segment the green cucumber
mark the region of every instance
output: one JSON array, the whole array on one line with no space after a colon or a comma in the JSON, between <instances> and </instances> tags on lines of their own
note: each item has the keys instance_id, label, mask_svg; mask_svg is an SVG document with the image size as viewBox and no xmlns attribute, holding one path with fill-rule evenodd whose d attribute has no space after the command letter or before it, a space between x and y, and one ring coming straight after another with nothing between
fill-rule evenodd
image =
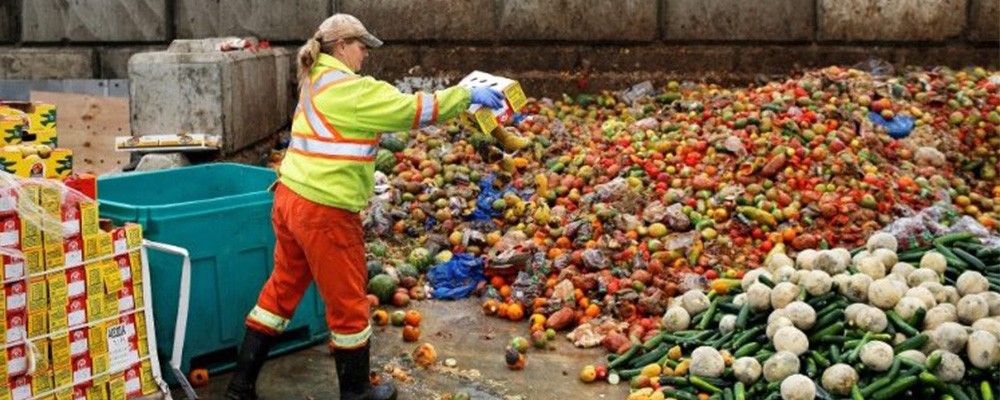
<instances>
[{"instance_id":1,"label":"green cucumber","mask_svg":"<svg viewBox=\"0 0 1000 400\"><path fill-rule=\"evenodd\" d=\"M874 393L871 397L875 400L880 400L891 399L896 395L908 389L917 382L918 378L914 376L909 376L900 379L888 386Z\"/></svg>"},{"instance_id":2,"label":"green cucumber","mask_svg":"<svg viewBox=\"0 0 1000 400\"><path fill-rule=\"evenodd\" d=\"M986 267L985 263L975 256L960 248L952 248L953 253L965 262L971 267L977 270L981 271L985 271Z\"/></svg>"},{"instance_id":3,"label":"green cucumber","mask_svg":"<svg viewBox=\"0 0 1000 400\"><path fill-rule=\"evenodd\" d=\"M808 338L810 342L818 341L825 337L830 336L843 331L844 327L844 324L841 320L823 328Z\"/></svg>"},{"instance_id":4,"label":"green cucumber","mask_svg":"<svg viewBox=\"0 0 1000 400\"><path fill-rule=\"evenodd\" d=\"M900 315L893 310L888 310L886 314L893 326L904 334L908 337L913 337L919 335L920 332L916 329L908 324Z\"/></svg>"},{"instance_id":5,"label":"green cucumber","mask_svg":"<svg viewBox=\"0 0 1000 400\"><path fill-rule=\"evenodd\" d=\"M708 327L708 323L712 320L717 308L721 298L715 298L710 304L707 310L703 314L705 315L695 328L704 330Z\"/></svg>"},{"instance_id":6,"label":"green cucumber","mask_svg":"<svg viewBox=\"0 0 1000 400\"><path fill-rule=\"evenodd\" d=\"M921 348L929 339L929 335L925 333L920 333L898 344L894 348L894 353L898 354L904 351Z\"/></svg>"},{"instance_id":7,"label":"green cucumber","mask_svg":"<svg viewBox=\"0 0 1000 400\"><path fill-rule=\"evenodd\" d=\"M609 362L608 367L609 370L617 369L618 367L623 365L636 355L642 346L638 344L634 344L624 353L619 357Z\"/></svg>"},{"instance_id":8,"label":"green cucumber","mask_svg":"<svg viewBox=\"0 0 1000 400\"><path fill-rule=\"evenodd\" d=\"M994 400L994 396L992 390L992 388L989 381L983 380L980 385L980 394L983 400Z\"/></svg>"},{"instance_id":9,"label":"green cucumber","mask_svg":"<svg viewBox=\"0 0 1000 400\"><path fill-rule=\"evenodd\" d=\"M738 315L736 321L735 325L736 329L742 329L746 327L747 321L749 317L749 303L744 303L740 310Z\"/></svg>"},{"instance_id":10,"label":"green cucumber","mask_svg":"<svg viewBox=\"0 0 1000 400\"><path fill-rule=\"evenodd\" d=\"M859 384L854 384L851 389L851 396L852 400L865 400L863 395L858 385Z\"/></svg>"},{"instance_id":11,"label":"green cucumber","mask_svg":"<svg viewBox=\"0 0 1000 400\"><path fill-rule=\"evenodd\" d=\"M935 238L933 242L936 245L949 245L955 242L969 240L974 238L975 236L972 232L965 231L961 232L957 232L948 234Z\"/></svg>"},{"instance_id":12,"label":"green cucumber","mask_svg":"<svg viewBox=\"0 0 1000 400\"><path fill-rule=\"evenodd\" d=\"M704 380L703 378L696 375L689 376L689 382L694 386L705 391L712 393L721 393L722 391L720 388Z\"/></svg>"},{"instance_id":13,"label":"green cucumber","mask_svg":"<svg viewBox=\"0 0 1000 400\"><path fill-rule=\"evenodd\" d=\"M740 381L735 384L733 389L734 393L734 400L746 400L746 391L743 383L744 382Z\"/></svg>"},{"instance_id":14,"label":"green cucumber","mask_svg":"<svg viewBox=\"0 0 1000 400\"><path fill-rule=\"evenodd\" d=\"M634 358L627 364L631 368L640 368L655 362L659 360L662 356L666 355L670 347L668 344L660 344L657 348L640 356Z\"/></svg>"},{"instance_id":15,"label":"green cucumber","mask_svg":"<svg viewBox=\"0 0 1000 400\"><path fill-rule=\"evenodd\" d=\"M763 346L760 342L752 342L742 346L733 353L733 358L738 358L751 355L757 353Z\"/></svg>"}]
</instances>

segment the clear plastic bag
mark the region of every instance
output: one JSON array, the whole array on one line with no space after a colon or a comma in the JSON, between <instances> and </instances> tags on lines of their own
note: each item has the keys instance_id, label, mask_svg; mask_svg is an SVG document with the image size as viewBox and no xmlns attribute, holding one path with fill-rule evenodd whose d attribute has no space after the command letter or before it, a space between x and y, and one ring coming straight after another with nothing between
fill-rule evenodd
<instances>
[{"instance_id":1,"label":"clear plastic bag","mask_svg":"<svg viewBox=\"0 0 1000 400\"><path fill-rule=\"evenodd\" d=\"M666 217L667 213L667 207L657 200L652 202L647 205L642 214L643 218L646 222L651 223L662 221Z\"/></svg>"},{"instance_id":2,"label":"clear plastic bag","mask_svg":"<svg viewBox=\"0 0 1000 400\"><path fill-rule=\"evenodd\" d=\"M16 213L20 220L20 230L35 229L44 236L65 238L80 234L78 224L63 224L64 216L79 218L79 204L96 204L96 201L56 180L35 178L24 178L0 171L0 212ZM0 255L23 260L23 254L17 247L21 240L19 235L14 243L0 243ZM2 228L4 233L18 228L15 221L8 220Z\"/></svg>"},{"instance_id":3,"label":"clear plastic bag","mask_svg":"<svg viewBox=\"0 0 1000 400\"><path fill-rule=\"evenodd\" d=\"M667 207L665 217L668 227L675 231L685 231L691 229L691 223L690 219L683 211L683 206L678 203Z\"/></svg>"}]
</instances>

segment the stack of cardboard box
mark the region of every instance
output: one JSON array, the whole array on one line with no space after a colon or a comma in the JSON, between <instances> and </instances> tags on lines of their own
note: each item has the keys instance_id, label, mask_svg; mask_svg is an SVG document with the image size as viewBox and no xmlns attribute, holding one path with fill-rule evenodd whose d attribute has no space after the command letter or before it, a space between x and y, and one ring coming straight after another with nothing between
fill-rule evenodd
<instances>
[{"instance_id":1,"label":"stack of cardboard box","mask_svg":"<svg viewBox=\"0 0 1000 400\"><path fill-rule=\"evenodd\" d=\"M0 102L0 143L3 147L0 153L0 170L22 177L64 178L72 174L72 151L68 149L58 148L58 137L56 129L56 105L39 102Z\"/></svg>"},{"instance_id":2,"label":"stack of cardboard box","mask_svg":"<svg viewBox=\"0 0 1000 400\"><path fill-rule=\"evenodd\" d=\"M4 290L0 305L0 331L5 341L5 351L0 352L0 368L5 374L0 387L0 400L43 399L128 399L151 394L159 390L152 372L146 328L140 248L142 239L141 226L133 224L103 229L98 217L97 203L68 189L57 181L51 180L43 184L33 182L0 191L0 251L3 263Z\"/></svg>"}]
</instances>

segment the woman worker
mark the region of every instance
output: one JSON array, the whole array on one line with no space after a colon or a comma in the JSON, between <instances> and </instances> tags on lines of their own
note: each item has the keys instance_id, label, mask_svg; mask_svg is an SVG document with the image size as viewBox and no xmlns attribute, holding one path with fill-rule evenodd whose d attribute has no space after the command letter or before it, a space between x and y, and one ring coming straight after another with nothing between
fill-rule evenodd
<instances>
[{"instance_id":1,"label":"woman worker","mask_svg":"<svg viewBox=\"0 0 1000 400\"><path fill-rule=\"evenodd\" d=\"M369 304L366 295L367 276L362 225L360 215L373 191L374 163L380 133L415 129L455 117L472 103L492 108L503 107L503 98L497 91L487 88L468 89L456 86L430 94L404 94L388 83L357 75L370 48L378 47L383 43L371 34L356 17L344 14L337 14L325 20L298 53L300 97L293 119L291 142L279 171L280 178L275 190L272 222L276 238L274 270L262 290L256 305L246 318L247 331L238 355L236 371L227 389L226 398L234 400L256 399L255 382L275 337L282 333L310 282L315 281L325 304L327 322L331 331L330 348L336 362L341 399L395 399L397 390L391 383L372 385L370 381Z\"/></svg>"}]
</instances>

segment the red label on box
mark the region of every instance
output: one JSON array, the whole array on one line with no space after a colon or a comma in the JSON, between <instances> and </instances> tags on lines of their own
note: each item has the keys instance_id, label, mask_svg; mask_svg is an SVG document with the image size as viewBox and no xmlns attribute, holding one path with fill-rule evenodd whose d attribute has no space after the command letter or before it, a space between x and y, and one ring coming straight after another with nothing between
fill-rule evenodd
<instances>
[{"instance_id":1,"label":"red label on box","mask_svg":"<svg viewBox=\"0 0 1000 400\"><path fill-rule=\"evenodd\" d=\"M89 331L86 327L72 331L69 336L70 342L70 353L73 358L85 355L89 355Z\"/></svg>"},{"instance_id":2,"label":"red label on box","mask_svg":"<svg viewBox=\"0 0 1000 400\"><path fill-rule=\"evenodd\" d=\"M26 288L26 281L15 281L5 285L6 307L6 311L23 310L26 306L27 297Z\"/></svg>"},{"instance_id":3,"label":"red label on box","mask_svg":"<svg viewBox=\"0 0 1000 400\"><path fill-rule=\"evenodd\" d=\"M4 189L0 189L0 213L17 212L17 192L12 188L8 188Z\"/></svg>"},{"instance_id":4,"label":"red label on box","mask_svg":"<svg viewBox=\"0 0 1000 400\"><path fill-rule=\"evenodd\" d=\"M3 255L2 260L4 272L4 280L19 279L25 277L25 260L22 258L14 257Z\"/></svg>"},{"instance_id":5,"label":"red label on box","mask_svg":"<svg viewBox=\"0 0 1000 400\"><path fill-rule=\"evenodd\" d=\"M137 363L125 371L124 375L125 381L125 387L126 395L130 398L138 397L142 396L141 377L141 363Z\"/></svg>"},{"instance_id":6,"label":"red label on box","mask_svg":"<svg viewBox=\"0 0 1000 400\"><path fill-rule=\"evenodd\" d=\"M92 361L89 355L84 355L84 356L73 358L72 363L73 379L74 384L78 384L88 380L92 377Z\"/></svg>"},{"instance_id":7,"label":"red label on box","mask_svg":"<svg viewBox=\"0 0 1000 400\"><path fill-rule=\"evenodd\" d=\"M32 379L30 375L22 375L9 379L9 386L12 400L26 400L32 398Z\"/></svg>"},{"instance_id":8,"label":"red label on box","mask_svg":"<svg viewBox=\"0 0 1000 400\"><path fill-rule=\"evenodd\" d=\"M66 308L67 312L67 322L69 327L73 327L86 324L87 320L87 303L85 298L76 298L70 300Z\"/></svg>"},{"instance_id":9,"label":"red label on box","mask_svg":"<svg viewBox=\"0 0 1000 400\"><path fill-rule=\"evenodd\" d=\"M83 240L79 235L64 239L63 245L65 261L64 260L65 265L69 266L82 265L84 261L83 246Z\"/></svg>"},{"instance_id":10,"label":"red label on box","mask_svg":"<svg viewBox=\"0 0 1000 400\"><path fill-rule=\"evenodd\" d=\"M120 313L133 310L135 307L134 288L131 282L127 282L119 292L118 311Z\"/></svg>"},{"instance_id":11,"label":"red label on box","mask_svg":"<svg viewBox=\"0 0 1000 400\"><path fill-rule=\"evenodd\" d=\"M119 267L119 270L121 274L121 278L123 282L130 282L132 279L132 275L131 258L129 254L123 254L115 257L115 260Z\"/></svg>"},{"instance_id":12,"label":"red label on box","mask_svg":"<svg viewBox=\"0 0 1000 400\"><path fill-rule=\"evenodd\" d=\"M25 345L24 344L11 347L6 350L7 354L7 370L8 376L14 376L26 373L28 370L28 359Z\"/></svg>"},{"instance_id":13,"label":"red label on box","mask_svg":"<svg viewBox=\"0 0 1000 400\"><path fill-rule=\"evenodd\" d=\"M71 204L64 204L61 209L63 237L66 238L81 235L81 225L79 205L76 202Z\"/></svg>"},{"instance_id":14,"label":"red label on box","mask_svg":"<svg viewBox=\"0 0 1000 400\"><path fill-rule=\"evenodd\" d=\"M26 339L27 329L26 331L27 319L24 310L18 310L20 311L8 312L6 316L6 322L7 326L6 335L6 339L7 343L15 342L17 341Z\"/></svg>"},{"instance_id":15,"label":"red label on box","mask_svg":"<svg viewBox=\"0 0 1000 400\"><path fill-rule=\"evenodd\" d=\"M21 223L20 218L16 215L8 215L6 216L0 217L0 247L5 247L20 248L20 238L21 240L20 227Z\"/></svg>"},{"instance_id":16,"label":"red label on box","mask_svg":"<svg viewBox=\"0 0 1000 400\"><path fill-rule=\"evenodd\" d=\"M128 249L127 238L126 231L124 227L114 228L112 232L113 247L113 251L115 255L126 253Z\"/></svg>"},{"instance_id":17,"label":"red label on box","mask_svg":"<svg viewBox=\"0 0 1000 400\"><path fill-rule=\"evenodd\" d=\"M86 271L84 266L71 268L66 270L67 290L68 298L76 298L85 297L87 293L86 278Z\"/></svg>"},{"instance_id":18,"label":"red label on box","mask_svg":"<svg viewBox=\"0 0 1000 400\"><path fill-rule=\"evenodd\" d=\"M73 400L87 400L87 395L86 397L87 389L91 386L90 383L83 384L74 386L73 390L73 394L72 396Z\"/></svg>"}]
</instances>

